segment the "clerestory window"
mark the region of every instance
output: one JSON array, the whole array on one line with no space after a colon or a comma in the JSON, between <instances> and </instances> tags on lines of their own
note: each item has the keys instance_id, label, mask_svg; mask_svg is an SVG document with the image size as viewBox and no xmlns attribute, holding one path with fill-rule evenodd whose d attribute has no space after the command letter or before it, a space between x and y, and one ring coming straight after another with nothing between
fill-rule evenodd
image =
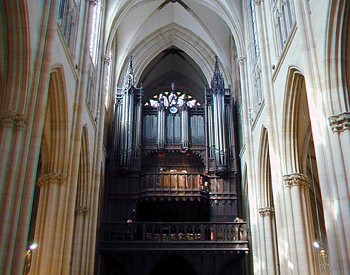
<instances>
[{"instance_id":1,"label":"clerestory window","mask_svg":"<svg viewBox=\"0 0 350 275\"><path fill-rule=\"evenodd\" d=\"M92 62L95 66L97 60L99 41L100 28L101 20L101 6L99 2L94 6L92 22L92 28L90 44L90 54L92 61Z\"/></svg>"}]
</instances>

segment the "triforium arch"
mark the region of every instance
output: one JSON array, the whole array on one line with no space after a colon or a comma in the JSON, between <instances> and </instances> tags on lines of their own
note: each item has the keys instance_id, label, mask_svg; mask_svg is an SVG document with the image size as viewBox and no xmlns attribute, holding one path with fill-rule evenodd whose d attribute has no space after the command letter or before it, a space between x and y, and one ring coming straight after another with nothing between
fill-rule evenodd
<instances>
[{"instance_id":1,"label":"triforium arch","mask_svg":"<svg viewBox=\"0 0 350 275\"><path fill-rule=\"evenodd\" d=\"M315 150L307 147L310 146L311 129L311 125L304 77L298 69L294 68L290 68L288 72L284 104L283 125L283 145L284 160L282 161L284 174L283 178L286 203L288 206L286 209L287 216L292 215L292 219L287 219L289 240L290 244L290 262L299 262L294 268L301 273L313 274L317 273L319 268L316 257L317 253L313 243L315 240L315 229L318 225L313 222L313 216L316 210L311 207L310 198L310 191L314 183L312 179L308 176L311 174L304 170L305 157L310 156L310 154L305 154L305 151ZM317 170L312 172L317 173Z\"/></svg>"},{"instance_id":2,"label":"triforium arch","mask_svg":"<svg viewBox=\"0 0 350 275\"><path fill-rule=\"evenodd\" d=\"M67 154L68 140L68 120L66 90L65 79L63 70L61 66L56 66L51 70L49 79L48 92L48 96L41 143L42 162L41 175L37 182L40 189L39 200L35 225L34 242L38 244L38 248L33 255L33 272L36 274L48 274L51 270L58 269L62 261L55 256L53 252L61 247L64 236L64 225L65 215L63 215L64 202L67 185L67 166L68 158Z\"/></svg>"},{"instance_id":3,"label":"triforium arch","mask_svg":"<svg viewBox=\"0 0 350 275\"><path fill-rule=\"evenodd\" d=\"M262 257L261 261L264 262L261 267L265 267L268 274L278 274L278 259L277 240L274 203L272 182L271 175L271 170L269 146L268 131L265 127L262 127L260 141L259 158L259 190L258 192L260 197L259 199L260 203L258 211L262 221L262 229L260 233L261 244L263 244L262 251Z\"/></svg>"}]
</instances>

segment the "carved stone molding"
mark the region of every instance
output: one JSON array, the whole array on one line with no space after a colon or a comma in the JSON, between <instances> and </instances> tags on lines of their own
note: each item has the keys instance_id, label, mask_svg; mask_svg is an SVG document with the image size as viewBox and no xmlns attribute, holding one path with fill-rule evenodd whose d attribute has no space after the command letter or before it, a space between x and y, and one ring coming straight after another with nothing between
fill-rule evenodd
<instances>
[{"instance_id":1,"label":"carved stone molding","mask_svg":"<svg viewBox=\"0 0 350 275\"><path fill-rule=\"evenodd\" d=\"M110 57L106 55L102 55L101 57L103 62L107 63L108 65L110 63L111 59Z\"/></svg>"},{"instance_id":2,"label":"carved stone molding","mask_svg":"<svg viewBox=\"0 0 350 275\"><path fill-rule=\"evenodd\" d=\"M37 182L37 185L41 187L42 186L50 184L55 184L62 185L64 184L66 180L66 176L60 173L53 172L51 173L45 174L40 177Z\"/></svg>"},{"instance_id":3,"label":"carved stone molding","mask_svg":"<svg viewBox=\"0 0 350 275\"><path fill-rule=\"evenodd\" d=\"M261 217L269 216L273 216L275 212L274 208L272 207L263 207L258 209L258 213L259 213Z\"/></svg>"},{"instance_id":4,"label":"carved stone molding","mask_svg":"<svg viewBox=\"0 0 350 275\"><path fill-rule=\"evenodd\" d=\"M24 129L25 126L27 122L27 116L24 114L19 113L14 111L4 111L0 113L0 125L4 125L4 127L6 127L15 128L20 130Z\"/></svg>"},{"instance_id":5,"label":"carved stone molding","mask_svg":"<svg viewBox=\"0 0 350 275\"><path fill-rule=\"evenodd\" d=\"M79 206L78 208L77 206L75 210L76 214L76 215L80 215L83 216L87 215L90 211L91 210L87 207Z\"/></svg>"},{"instance_id":6,"label":"carved stone molding","mask_svg":"<svg viewBox=\"0 0 350 275\"><path fill-rule=\"evenodd\" d=\"M243 65L246 59L246 57L244 56L240 56L242 57L239 57L237 61L239 65Z\"/></svg>"},{"instance_id":7,"label":"carved stone molding","mask_svg":"<svg viewBox=\"0 0 350 275\"><path fill-rule=\"evenodd\" d=\"M308 188L310 187L310 181L309 177L303 174L297 173L292 173L294 174L285 175L284 174L283 179L285 186L290 188L294 186L298 186Z\"/></svg>"},{"instance_id":8,"label":"carved stone molding","mask_svg":"<svg viewBox=\"0 0 350 275\"><path fill-rule=\"evenodd\" d=\"M329 117L328 120L329 120L329 124L333 132L342 132L350 129L350 112L345 112L338 115L334 115Z\"/></svg>"}]
</instances>

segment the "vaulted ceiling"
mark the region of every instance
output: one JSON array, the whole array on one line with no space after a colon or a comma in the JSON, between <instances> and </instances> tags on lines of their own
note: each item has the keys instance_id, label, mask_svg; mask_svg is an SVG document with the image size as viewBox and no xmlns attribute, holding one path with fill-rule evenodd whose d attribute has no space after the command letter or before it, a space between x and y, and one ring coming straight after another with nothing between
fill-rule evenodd
<instances>
[{"instance_id":1,"label":"vaulted ceiling","mask_svg":"<svg viewBox=\"0 0 350 275\"><path fill-rule=\"evenodd\" d=\"M221 67L227 84L233 83L231 77L233 62L233 53L241 51L243 41L242 22L242 4L240 0L125 0L115 1L110 0L105 3L107 8L106 13L106 38L105 49L107 53L113 46L114 58L116 69L116 77L120 83L126 68L128 57L132 53L134 70L138 84L143 83L144 90L148 97L163 90L169 90L171 81L176 81L177 89L187 92L200 99L204 85L209 83L213 73L215 56L218 55Z\"/></svg>"}]
</instances>

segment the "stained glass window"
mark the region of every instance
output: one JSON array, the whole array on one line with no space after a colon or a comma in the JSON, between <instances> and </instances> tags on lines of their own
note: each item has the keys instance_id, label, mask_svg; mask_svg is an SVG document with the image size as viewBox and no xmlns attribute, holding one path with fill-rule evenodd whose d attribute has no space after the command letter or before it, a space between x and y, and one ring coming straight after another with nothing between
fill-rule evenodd
<instances>
[{"instance_id":1,"label":"stained glass window","mask_svg":"<svg viewBox=\"0 0 350 275\"><path fill-rule=\"evenodd\" d=\"M145 106L150 106L156 108L157 108L161 105L165 107L166 108L174 106L179 107L179 108L184 106L185 104L188 108L192 108L196 106L200 106L200 103L190 95L180 92L170 92L166 91L161 93L157 95L154 95L152 99L145 103Z\"/></svg>"}]
</instances>

